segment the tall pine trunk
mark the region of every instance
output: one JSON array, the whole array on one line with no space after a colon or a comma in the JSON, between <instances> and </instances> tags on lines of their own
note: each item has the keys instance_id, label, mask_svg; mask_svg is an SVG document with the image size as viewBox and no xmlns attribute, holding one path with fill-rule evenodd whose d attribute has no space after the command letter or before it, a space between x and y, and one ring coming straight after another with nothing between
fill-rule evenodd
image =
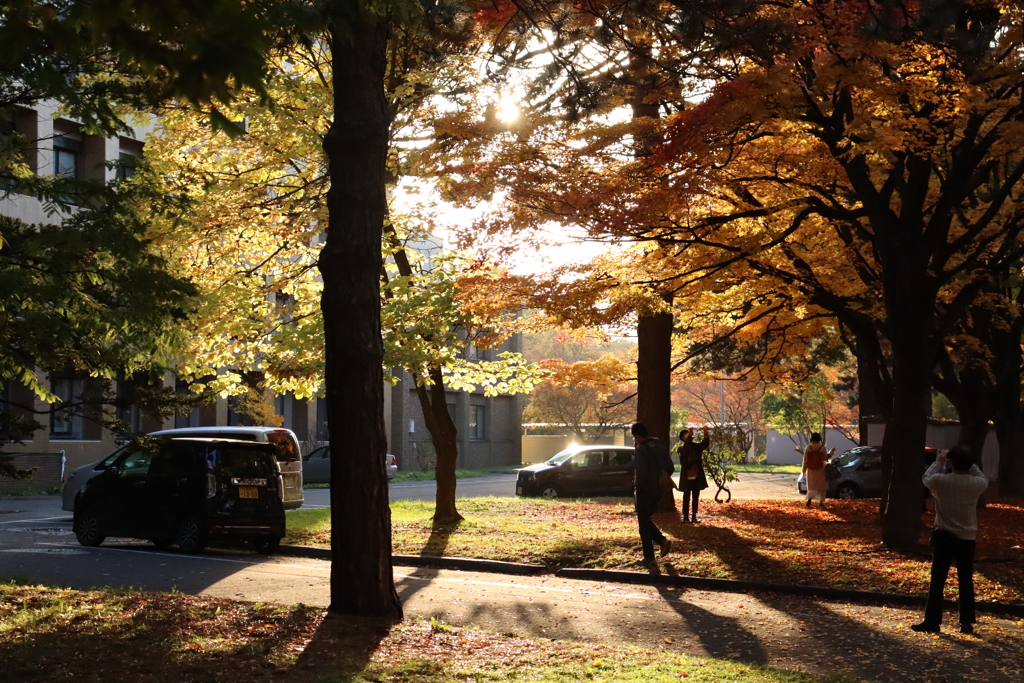
<instances>
[{"instance_id":1,"label":"tall pine trunk","mask_svg":"<svg viewBox=\"0 0 1024 683\"><path fill-rule=\"evenodd\" d=\"M1001 332L994 337L1001 363L995 370L996 387L993 399L993 420L999 448L998 480L998 491L1001 496L1024 497L1024 411L1021 400L1022 384L1021 373L1024 357L1020 341L1024 332L1024 315L1018 312L1012 319L1012 323L1005 328L993 324L992 329ZM1018 288L1013 296L1016 305L1014 310L1019 312L1024 302L1024 289Z\"/></svg>"},{"instance_id":2,"label":"tall pine trunk","mask_svg":"<svg viewBox=\"0 0 1024 683\"><path fill-rule=\"evenodd\" d=\"M638 322L637 401L637 419L646 425L650 436L657 437L668 447L671 424L671 351L673 316L671 311L648 315L641 315ZM657 511L676 511L674 497L670 489L659 502ZM672 295L665 295L666 300L671 307Z\"/></svg>"},{"instance_id":3,"label":"tall pine trunk","mask_svg":"<svg viewBox=\"0 0 1024 683\"><path fill-rule=\"evenodd\" d=\"M922 481L927 424L930 412L931 376L936 360L934 349L934 316L936 294L928 276L926 253L913 231L896 227L893 232L906 239L890 245L884 277L886 315L892 347L892 411L883 440L883 450L891 463L886 502L882 517L882 542L889 547L906 547L918 543L923 526L921 516L924 499Z\"/></svg>"},{"instance_id":4,"label":"tall pine trunk","mask_svg":"<svg viewBox=\"0 0 1024 683\"><path fill-rule=\"evenodd\" d=\"M385 189L385 162L388 145L388 122L383 87L388 26L384 18L364 14L356 2L336 0L329 5L335 117L323 143L330 173L328 237L318 265L324 284L321 304L325 336L325 379L329 429L332 440L331 487L331 613L401 619L402 606L394 586L391 558L391 523L384 459L386 453L380 301L381 241L386 208Z\"/></svg>"},{"instance_id":5,"label":"tall pine trunk","mask_svg":"<svg viewBox=\"0 0 1024 683\"><path fill-rule=\"evenodd\" d=\"M1003 496L1019 497L1024 496L1024 417L1020 398L1021 392L1021 381L1019 371L1014 377L1004 379L1000 384L996 399L994 418L994 425L999 445L998 486L998 493Z\"/></svg>"}]
</instances>

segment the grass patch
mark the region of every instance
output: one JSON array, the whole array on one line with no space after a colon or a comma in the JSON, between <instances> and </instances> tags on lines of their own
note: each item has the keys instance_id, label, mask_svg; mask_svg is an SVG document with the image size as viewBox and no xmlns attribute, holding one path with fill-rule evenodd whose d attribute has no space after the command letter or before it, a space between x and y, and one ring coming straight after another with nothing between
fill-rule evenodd
<instances>
[{"instance_id":1,"label":"grass patch","mask_svg":"<svg viewBox=\"0 0 1024 683\"><path fill-rule=\"evenodd\" d=\"M898 552L882 547L876 500L830 500L825 510L805 508L802 501L758 500L726 504L702 503L702 525L685 524L668 513L655 518L658 524L673 541L673 563L681 574L705 577L757 580L920 595L927 586L931 556L925 545L911 552ZM392 501L392 547L395 554L462 557L545 564L551 568L578 567L638 570L640 551L632 502L627 499L555 500L492 497L459 499L459 509L466 519L458 525L436 528L432 526L433 502ZM1024 601L1024 552L1020 548L1019 529L1024 528L1024 506L1019 502L999 502L978 511L980 529L976 566L976 591L979 600ZM329 547L329 510L297 510L289 513L286 543ZM931 512L923 520L931 525Z\"/></svg>"},{"instance_id":2,"label":"grass patch","mask_svg":"<svg viewBox=\"0 0 1024 683\"><path fill-rule=\"evenodd\" d=\"M514 473L520 468L516 466L500 466L496 467L475 469L456 469L456 477L459 479L480 477L489 475ZM436 478L434 470L420 471L413 471L398 471L395 477L389 481L396 482L421 481L432 481Z\"/></svg>"},{"instance_id":3,"label":"grass patch","mask_svg":"<svg viewBox=\"0 0 1024 683\"><path fill-rule=\"evenodd\" d=\"M43 488L34 488L29 486L9 491L0 495L1 496L21 497L36 496L51 496L61 494L64 485L60 484Z\"/></svg>"},{"instance_id":4,"label":"grass patch","mask_svg":"<svg viewBox=\"0 0 1024 683\"><path fill-rule=\"evenodd\" d=\"M28 683L53 683L76 680L110 683L178 683L185 681L282 681L288 683L399 683L433 683L518 681L634 683L641 680L651 683L686 681L752 683L814 683L846 680L669 652L531 639L445 625L435 621L406 621L393 626L372 620L348 618L323 621L323 612L300 606L288 609L194 596L105 591L77 591L44 587L3 584L0 588L0 655L5 679Z\"/></svg>"},{"instance_id":5,"label":"grass patch","mask_svg":"<svg viewBox=\"0 0 1024 683\"><path fill-rule=\"evenodd\" d=\"M499 474L513 474L520 468L513 466L501 466L497 467L478 469L456 469L456 475L457 479L464 479ZM388 481L392 482L433 481L436 473L432 470L426 471L398 471L395 477ZM304 489L325 488L330 488L330 484L324 483L304 484Z\"/></svg>"},{"instance_id":6,"label":"grass patch","mask_svg":"<svg viewBox=\"0 0 1024 683\"><path fill-rule=\"evenodd\" d=\"M727 469L739 473L762 473L785 474L794 474L799 475L803 469L800 465L780 464L754 463L736 463L729 465Z\"/></svg>"}]
</instances>

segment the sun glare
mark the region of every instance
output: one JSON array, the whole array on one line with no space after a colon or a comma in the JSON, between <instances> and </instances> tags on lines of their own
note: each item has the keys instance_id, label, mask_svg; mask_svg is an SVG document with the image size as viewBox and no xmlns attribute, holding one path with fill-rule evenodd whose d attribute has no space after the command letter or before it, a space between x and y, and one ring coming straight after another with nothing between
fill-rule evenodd
<instances>
[{"instance_id":1,"label":"sun glare","mask_svg":"<svg viewBox=\"0 0 1024 683\"><path fill-rule=\"evenodd\" d=\"M517 101L513 96L506 96L501 98L498 104L497 115L499 120L505 123L510 123L514 121L518 118L520 113Z\"/></svg>"}]
</instances>

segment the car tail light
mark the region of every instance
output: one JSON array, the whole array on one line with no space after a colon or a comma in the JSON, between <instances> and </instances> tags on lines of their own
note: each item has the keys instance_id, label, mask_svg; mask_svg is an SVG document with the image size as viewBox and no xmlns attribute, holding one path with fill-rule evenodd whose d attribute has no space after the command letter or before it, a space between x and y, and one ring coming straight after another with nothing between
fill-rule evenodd
<instances>
[{"instance_id":1,"label":"car tail light","mask_svg":"<svg viewBox=\"0 0 1024 683\"><path fill-rule=\"evenodd\" d=\"M387 454L386 457L386 466L389 467L394 466L396 461L396 457L395 456L391 454Z\"/></svg>"},{"instance_id":2,"label":"car tail light","mask_svg":"<svg viewBox=\"0 0 1024 683\"><path fill-rule=\"evenodd\" d=\"M207 498L213 498L216 494L217 487L217 483L216 476L211 472L207 472Z\"/></svg>"}]
</instances>

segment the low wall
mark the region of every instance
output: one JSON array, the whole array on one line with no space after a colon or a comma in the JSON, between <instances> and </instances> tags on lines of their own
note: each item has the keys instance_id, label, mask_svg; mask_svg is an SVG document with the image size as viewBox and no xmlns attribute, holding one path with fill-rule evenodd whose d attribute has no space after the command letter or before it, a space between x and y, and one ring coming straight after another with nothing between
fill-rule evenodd
<instances>
[{"instance_id":1,"label":"low wall","mask_svg":"<svg viewBox=\"0 0 1024 683\"><path fill-rule=\"evenodd\" d=\"M61 453L21 453L12 455L11 459L15 468L21 470L34 470L33 475L27 479L14 479L0 478L0 496L16 492L20 493L35 492L42 493L52 490L61 486L62 480L64 457Z\"/></svg>"},{"instance_id":2,"label":"low wall","mask_svg":"<svg viewBox=\"0 0 1024 683\"><path fill-rule=\"evenodd\" d=\"M960 427L959 422L932 420L928 420L926 436L926 446L941 449L949 449L956 445L959 439ZM999 466L999 445L994 429L990 429L985 440L979 463L990 482L994 482L998 478ZM875 418L869 418L865 420L866 433L865 444L873 446L882 446L886 424Z\"/></svg>"},{"instance_id":3,"label":"low wall","mask_svg":"<svg viewBox=\"0 0 1024 683\"><path fill-rule=\"evenodd\" d=\"M796 437L782 434L771 428L767 433L766 446L767 464L802 464L802 451L795 450L798 444ZM837 430L829 429L824 436L826 444L829 448L835 448L837 454L856 447L860 445L840 434Z\"/></svg>"},{"instance_id":4,"label":"low wall","mask_svg":"<svg viewBox=\"0 0 1024 683\"><path fill-rule=\"evenodd\" d=\"M555 435L524 435L522 439L522 463L526 465L544 462L554 455L568 447L573 441L573 436Z\"/></svg>"}]
</instances>

